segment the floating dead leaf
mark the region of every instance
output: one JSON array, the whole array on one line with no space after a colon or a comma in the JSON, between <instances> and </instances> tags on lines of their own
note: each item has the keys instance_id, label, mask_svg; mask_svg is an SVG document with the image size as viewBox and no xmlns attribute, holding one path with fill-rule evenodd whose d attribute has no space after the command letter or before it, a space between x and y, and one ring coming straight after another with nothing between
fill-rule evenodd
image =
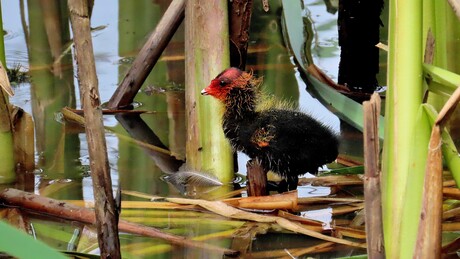
<instances>
[{"instance_id":1,"label":"floating dead leaf","mask_svg":"<svg viewBox=\"0 0 460 259\"><path fill-rule=\"evenodd\" d=\"M351 212L354 212L358 210L364 209L364 203L360 203L358 204L354 204L354 206L347 205L343 206L335 207L332 208L332 215L335 216L340 215L347 214Z\"/></svg>"},{"instance_id":2,"label":"floating dead leaf","mask_svg":"<svg viewBox=\"0 0 460 259\"><path fill-rule=\"evenodd\" d=\"M306 226L310 229L318 232L322 232L329 229L325 229L325 224L322 222L295 215L292 214L285 211L278 211L278 216L285 218L289 220L294 221L301 223Z\"/></svg>"},{"instance_id":3,"label":"floating dead leaf","mask_svg":"<svg viewBox=\"0 0 460 259\"><path fill-rule=\"evenodd\" d=\"M234 232L232 242L231 249L242 252L241 257L244 258L244 254L252 247L252 243L257 234L266 234L271 227L271 224L265 223L250 222L246 222L246 223Z\"/></svg>"},{"instance_id":4,"label":"floating dead leaf","mask_svg":"<svg viewBox=\"0 0 460 259\"><path fill-rule=\"evenodd\" d=\"M348 156L344 154L339 154L337 158L337 163L350 167L354 166L358 166L363 165L362 161L359 161L352 157Z\"/></svg>"},{"instance_id":5,"label":"floating dead leaf","mask_svg":"<svg viewBox=\"0 0 460 259\"><path fill-rule=\"evenodd\" d=\"M366 232L363 230L352 228L339 226L335 226L337 227L334 227L334 231L339 235L337 236L344 236L357 239L366 239Z\"/></svg>"},{"instance_id":6,"label":"floating dead leaf","mask_svg":"<svg viewBox=\"0 0 460 259\"><path fill-rule=\"evenodd\" d=\"M248 212L243 211L230 206L222 201L210 201L195 199L173 198L166 198L168 201L181 204L189 204L198 205L208 210L223 216L236 219L247 220L259 222L272 223L276 223L283 228L294 232L317 238L323 240L337 243L351 246L355 247L366 248L366 243L358 243L346 240L325 235L312 230L308 229L304 226L298 223L293 222L281 217L273 216L259 215L254 213Z\"/></svg>"}]
</instances>

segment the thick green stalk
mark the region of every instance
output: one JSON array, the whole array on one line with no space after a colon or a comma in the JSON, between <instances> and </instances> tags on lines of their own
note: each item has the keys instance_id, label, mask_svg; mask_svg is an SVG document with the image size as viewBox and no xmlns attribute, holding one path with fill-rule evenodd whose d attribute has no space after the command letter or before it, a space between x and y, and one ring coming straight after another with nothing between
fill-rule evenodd
<instances>
[{"instance_id":1,"label":"thick green stalk","mask_svg":"<svg viewBox=\"0 0 460 259\"><path fill-rule=\"evenodd\" d=\"M15 167L13 142L12 129L10 121L10 114L8 106L8 97L6 92L0 88L0 117L2 122L0 126L0 139L1 153L4 155L0 159L0 183L12 183L15 179L15 174L14 169ZM3 29L1 13L1 2L0 5L0 60L6 70L5 52L4 48L3 33Z\"/></svg>"},{"instance_id":2,"label":"thick green stalk","mask_svg":"<svg viewBox=\"0 0 460 259\"><path fill-rule=\"evenodd\" d=\"M407 182L402 208L400 233L398 237L400 237L399 244L400 245L399 250L400 258L411 258L414 251L415 244L417 235L423 195L423 187L425 176L424 170L425 171L427 160L428 148L432 126L422 105L418 110L416 118L414 118L417 126L417 130L413 137L413 147L410 149L409 166L406 174L410 174L410 178Z\"/></svg>"},{"instance_id":3,"label":"thick green stalk","mask_svg":"<svg viewBox=\"0 0 460 259\"><path fill-rule=\"evenodd\" d=\"M451 12L451 8L447 1L435 1L433 4L434 9L430 10L424 10L424 14L428 12L434 13L434 18L435 25L434 23L435 31L435 49L434 64L443 68L447 68L448 59L450 54L446 52L447 42L449 37L446 32L448 16L448 12ZM422 40L425 41L425 39Z\"/></svg>"},{"instance_id":4,"label":"thick green stalk","mask_svg":"<svg viewBox=\"0 0 460 259\"><path fill-rule=\"evenodd\" d=\"M424 24L424 33L427 33L428 29L432 30L434 39L435 40L434 51L433 64L439 67L443 68L447 68L448 61L449 57L447 46L448 36L446 32L447 28L448 13L451 9L447 1L441 1L431 0L427 2L432 4L424 4L423 16ZM447 99L445 97L434 94L430 94L427 102L434 106L437 110L441 109ZM421 39L425 42L426 38Z\"/></svg>"},{"instance_id":5,"label":"thick green stalk","mask_svg":"<svg viewBox=\"0 0 460 259\"><path fill-rule=\"evenodd\" d=\"M185 52L186 82L186 111L188 127L186 153L188 166L195 169L211 171L217 175L221 181L226 182L231 180L233 172L233 158L230 146L223 134L221 118L222 118L222 108L220 103L212 97L201 97L200 91L207 86L216 75L229 66L229 42L227 0L210 1L200 0L186 6Z\"/></svg>"},{"instance_id":6,"label":"thick green stalk","mask_svg":"<svg viewBox=\"0 0 460 259\"><path fill-rule=\"evenodd\" d=\"M390 5L389 48L388 77L388 86L385 122L385 134L382 165L382 192L385 247L388 258L398 258L401 248L401 228L403 208L406 204L405 199L408 176L410 172L410 151L413 145L416 122L416 115L422 99L422 0L391 0Z\"/></svg>"},{"instance_id":7,"label":"thick green stalk","mask_svg":"<svg viewBox=\"0 0 460 259\"><path fill-rule=\"evenodd\" d=\"M13 140L12 133L9 131L5 132L0 132L0 148L1 146L0 152L3 154L0 159L0 184L9 183L14 182L16 178L15 171L14 157L13 144ZM1 91L4 93L2 89Z\"/></svg>"}]
</instances>

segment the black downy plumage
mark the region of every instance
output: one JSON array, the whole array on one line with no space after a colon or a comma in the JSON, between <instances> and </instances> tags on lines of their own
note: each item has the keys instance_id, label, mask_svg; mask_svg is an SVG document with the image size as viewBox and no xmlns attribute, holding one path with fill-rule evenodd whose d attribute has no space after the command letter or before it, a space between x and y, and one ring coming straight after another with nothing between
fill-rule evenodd
<instances>
[{"instance_id":1,"label":"black downy plumage","mask_svg":"<svg viewBox=\"0 0 460 259\"><path fill-rule=\"evenodd\" d=\"M212 80L209 86L203 90L201 94L214 96L225 104L225 111L223 117L223 127L224 133L235 150L243 152L253 159L258 158L261 162L263 168L266 172L270 170L278 174L287 181L287 190L293 190L297 188L298 176L307 173L316 173L319 167L335 160L338 154L338 147L339 143L336 135L326 126L304 113L290 109L269 108L260 111L256 109L258 99L260 79L256 78L250 73L244 72L236 68L230 68L225 70Z\"/></svg>"}]
</instances>

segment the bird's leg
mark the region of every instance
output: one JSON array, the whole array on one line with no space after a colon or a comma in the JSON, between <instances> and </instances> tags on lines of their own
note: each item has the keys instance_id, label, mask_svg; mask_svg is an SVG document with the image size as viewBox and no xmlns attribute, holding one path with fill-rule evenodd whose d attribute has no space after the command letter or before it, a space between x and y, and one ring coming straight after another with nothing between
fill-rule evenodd
<instances>
[{"instance_id":1,"label":"bird's leg","mask_svg":"<svg viewBox=\"0 0 460 259\"><path fill-rule=\"evenodd\" d=\"M291 176L293 175L289 175L286 180L287 182L287 187L288 191L296 190L298 185L298 177L297 175Z\"/></svg>"},{"instance_id":2,"label":"bird's leg","mask_svg":"<svg viewBox=\"0 0 460 259\"><path fill-rule=\"evenodd\" d=\"M281 193L289 191L288 187L289 187L287 182L286 179L283 179L278 183L277 188L278 193Z\"/></svg>"},{"instance_id":3,"label":"bird's leg","mask_svg":"<svg viewBox=\"0 0 460 259\"><path fill-rule=\"evenodd\" d=\"M278 193L288 192L289 191L296 190L298 185L298 176L296 175L294 176L287 176L286 179L283 179L278 183L277 188Z\"/></svg>"}]
</instances>

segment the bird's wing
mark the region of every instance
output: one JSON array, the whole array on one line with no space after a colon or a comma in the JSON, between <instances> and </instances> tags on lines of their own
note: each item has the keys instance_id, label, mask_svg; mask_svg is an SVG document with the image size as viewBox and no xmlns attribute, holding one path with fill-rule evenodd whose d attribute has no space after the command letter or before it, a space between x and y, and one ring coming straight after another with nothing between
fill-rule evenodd
<instances>
[{"instance_id":1,"label":"bird's wing","mask_svg":"<svg viewBox=\"0 0 460 259\"><path fill-rule=\"evenodd\" d=\"M265 126L257 128L253 133L250 140L252 144L254 144L258 149L269 146L271 141L276 137L276 129L274 125L269 124L265 125Z\"/></svg>"}]
</instances>

